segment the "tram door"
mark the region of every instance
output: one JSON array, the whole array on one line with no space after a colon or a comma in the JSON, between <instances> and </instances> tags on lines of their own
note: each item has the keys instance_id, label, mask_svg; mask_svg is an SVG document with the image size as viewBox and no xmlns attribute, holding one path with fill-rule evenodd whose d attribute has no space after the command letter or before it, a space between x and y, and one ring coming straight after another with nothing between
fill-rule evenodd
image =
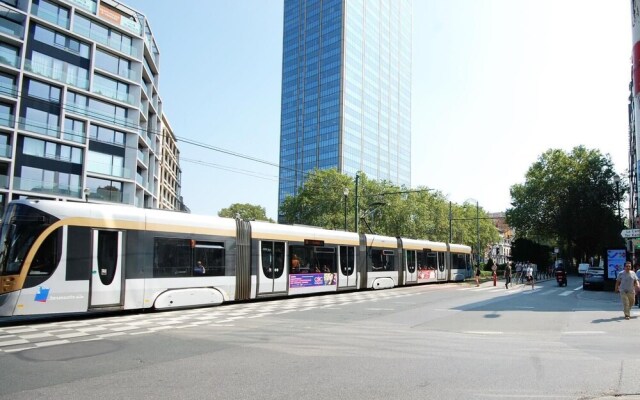
<instances>
[{"instance_id":1,"label":"tram door","mask_svg":"<svg viewBox=\"0 0 640 400\"><path fill-rule=\"evenodd\" d=\"M340 254L339 255L340 263L338 285L339 288L356 288L356 279L357 275L355 272L356 268L355 255L355 247L351 246L340 246L339 249Z\"/></svg>"},{"instance_id":2,"label":"tram door","mask_svg":"<svg viewBox=\"0 0 640 400\"><path fill-rule=\"evenodd\" d=\"M122 305L122 235L122 231L93 230L92 235L92 257L90 307L117 306Z\"/></svg>"},{"instance_id":3,"label":"tram door","mask_svg":"<svg viewBox=\"0 0 640 400\"><path fill-rule=\"evenodd\" d=\"M406 278L405 283L417 283L418 273L416 263L420 266L425 265L423 258L425 254L424 252L417 252L413 250L404 250L404 261L406 264L406 271L405 269Z\"/></svg>"},{"instance_id":4,"label":"tram door","mask_svg":"<svg viewBox=\"0 0 640 400\"><path fill-rule=\"evenodd\" d=\"M437 278L439 281L446 280L448 275L447 270L445 263L445 253L441 252L437 252Z\"/></svg>"},{"instance_id":5,"label":"tram door","mask_svg":"<svg viewBox=\"0 0 640 400\"><path fill-rule=\"evenodd\" d=\"M285 243L273 241L262 241L260 249L260 262L258 276L258 294L282 293L287 291L287 275L284 262L285 258Z\"/></svg>"}]
</instances>

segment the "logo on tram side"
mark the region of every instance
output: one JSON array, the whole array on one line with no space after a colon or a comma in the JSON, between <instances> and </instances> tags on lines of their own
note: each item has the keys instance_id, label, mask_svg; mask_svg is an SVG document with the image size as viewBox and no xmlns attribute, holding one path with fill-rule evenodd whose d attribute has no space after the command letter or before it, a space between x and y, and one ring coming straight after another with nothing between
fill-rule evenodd
<instances>
[{"instance_id":1,"label":"logo on tram side","mask_svg":"<svg viewBox=\"0 0 640 400\"><path fill-rule=\"evenodd\" d=\"M40 286L38 289L38 291L35 296L34 301L39 302L46 302L49 294L50 289Z\"/></svg>"}]
</instances>

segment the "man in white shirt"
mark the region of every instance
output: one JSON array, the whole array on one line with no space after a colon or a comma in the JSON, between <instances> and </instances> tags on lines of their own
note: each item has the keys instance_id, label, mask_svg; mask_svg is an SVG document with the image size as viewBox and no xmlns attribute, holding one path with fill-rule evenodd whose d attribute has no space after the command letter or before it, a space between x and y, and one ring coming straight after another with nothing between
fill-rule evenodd
<instances>
[{"instance_id":1,"label":"man in white shirt","mask_svg":"<svg viewBox=\"0 0 640 400\"><path fill-rule=\"evenodd\" d=\"M534 282L533 269L532 264L528 263L527 266L526 272L527 282L531 284L532 288L533 291L534 287Z\"/></svg>"}]
</instances>

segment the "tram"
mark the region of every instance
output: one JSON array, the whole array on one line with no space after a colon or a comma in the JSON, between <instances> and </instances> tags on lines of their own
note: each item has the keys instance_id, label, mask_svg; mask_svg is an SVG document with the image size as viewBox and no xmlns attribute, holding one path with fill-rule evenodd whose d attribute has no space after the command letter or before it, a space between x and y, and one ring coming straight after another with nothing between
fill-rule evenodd
<instances>
[{"instance_id":1,"label":"tram","mask_svg":"<svg viewBox=\"0 0 640 400\"><path fill-rule=\"evenodd\" d=\"M31 315L141 309L170 309L218 305L227 302L318 293L335 293L350 290L383 289L409 285L463 280L471 272L471 247L462 245L329 230L312 227L286 225L123 206L41 200L15 200L8 205L0 229L0 316Z\"/></svg>"}]
</instances>

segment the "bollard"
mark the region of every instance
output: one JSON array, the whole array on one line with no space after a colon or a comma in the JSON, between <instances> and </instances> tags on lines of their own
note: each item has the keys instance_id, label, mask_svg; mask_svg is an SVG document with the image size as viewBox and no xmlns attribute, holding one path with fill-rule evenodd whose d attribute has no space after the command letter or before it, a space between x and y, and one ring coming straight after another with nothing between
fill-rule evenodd
<instances>
[{"instance_id":1,"label":"bollard","mask_svg":"<svg viewBox=\"0 0 640 400\"><path fill-rule=\"evenodd\" d=\"M494 271L493 276L493 286L496 286L497 284L497 275Z\"/></svg>"}]
</instances>

